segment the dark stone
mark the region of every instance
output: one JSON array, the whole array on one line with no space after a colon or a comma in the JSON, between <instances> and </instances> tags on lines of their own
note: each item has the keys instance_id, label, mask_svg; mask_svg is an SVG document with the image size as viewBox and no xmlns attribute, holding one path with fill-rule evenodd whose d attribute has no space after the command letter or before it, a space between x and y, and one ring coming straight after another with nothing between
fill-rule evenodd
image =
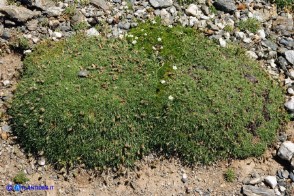
<instances>
[{"instance_id":1,"label":"dark stone","mask_svg":"<svg viewBox=\"0 0 294 196\"><path fill-rule=\"evenodd\" d=\"M223 11L227 13L234 13L234 12L236 9L235 1L231 0L217 0L214 4L215 8L221 11Z\"/></svg>"},{"instance_id":2,"label":"dark stone","mask_svg":"<svg viewBox=\"0 0 294 196\"><path fill-rule=\"evenodd\" d=\"M266 41L262 41L262 45L267 47L275 51L277 50L278 46L278 45L273 42L269 40L264 40Z\"/></svg>"}]
</instances>

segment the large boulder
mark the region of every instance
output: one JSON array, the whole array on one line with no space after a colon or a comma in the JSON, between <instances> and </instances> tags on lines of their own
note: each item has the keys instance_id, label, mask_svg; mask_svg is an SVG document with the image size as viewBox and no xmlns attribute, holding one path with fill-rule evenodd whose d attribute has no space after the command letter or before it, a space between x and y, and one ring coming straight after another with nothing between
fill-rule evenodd
<instances>
[{"instance_id":1,"label":"large boulder","mask_svg":"<svg viewBox=\"0 0 294 196\"><path fill-rule=\"evenodd\" d=\"M32 11L24 7L23 7L12 5L8 6L1 6L0 9L0 13L2 13L4 14L11 19L17 22L25 22L30 19L36 16L40 15L40 12Z\"/></svg>"}]
</instances>

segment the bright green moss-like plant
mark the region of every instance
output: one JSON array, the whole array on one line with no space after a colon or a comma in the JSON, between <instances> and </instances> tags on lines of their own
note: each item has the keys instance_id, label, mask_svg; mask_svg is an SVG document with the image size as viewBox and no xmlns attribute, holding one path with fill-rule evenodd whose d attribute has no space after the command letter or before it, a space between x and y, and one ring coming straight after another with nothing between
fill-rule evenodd
<instances>
[{"instance_id":1,"label":"bright green moss-like plant","mask_svg":"<svg viewBox=\"0 0 294 196\"><path fill-rule=\"evenodd\" d=\"M20 172L13 178L13 182L17 184L24 184L28 181L30 180L27 178L25 173L24 172Z\"/></svg>"},{"instance_id":2,"label":"bright green moss-like plant","mask_svg":"<svg viewBox=\"0 0 294 196\"><path fill-rule=\"evenodd\" d=\"M227 169L227 170L224 174L225 180L228 182L234 182L236 178L236 176L235 171L231 168Z\"/></svg>"},{"instance_id":3,"label":"bright green moss-like plant","mask_svg":"<svg viewBox=\"0 0 294 196\"><path fill-rule=\"evenodd\" d=\"M250 18L246 20L241 20L237 25L240 29L240 30L244 31L247 30L253 33L256 33L259 29L261 26L260 22L256 19L254 18Z\"/></svg>"},{"instance_id":4,"label":"bright green moss-like plant","mask_svg":"<svg viewBox=\"0 0 294 196\"><path fill-rule=\"evenodd\" d=\"M134 161L151 152L159 152L169 156L174 155L180 157L185 163L206 163L230 157L239 158L261 155L268 145L274 141L276 134L285 120L282 91L255 62L249 60L239 47L221 48L191 28L177 26L172 28L161 26L159 21L155 24L147 22L130 31L126 40L98 38L88 38L77 36L55 43L49 42L41 44L24 61L26 69L17 90L9 113L13 118L13 127L23 147L28 151L35 153L42 151L51 163L84 163L90 167L117 166L121 164L131 166ZM87 70L88 74L84 77L78 77L79 70Z\"/></svg>"}]
</instances>

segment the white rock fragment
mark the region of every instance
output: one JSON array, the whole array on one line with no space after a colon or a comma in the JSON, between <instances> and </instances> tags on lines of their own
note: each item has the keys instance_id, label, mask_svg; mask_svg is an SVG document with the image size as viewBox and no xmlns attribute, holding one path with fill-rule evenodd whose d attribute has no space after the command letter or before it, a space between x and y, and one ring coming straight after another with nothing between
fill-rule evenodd
<instances>
[{"instance_id":1,"label":"white rock fragment","mask_svg":"<svg viewBox=\"0 0 294 196\"><path fill-rule=\"evenodd\" d=\"M248 17L251 18L253 17L253 14L250 12L248 12Z\"/></svg>"},{"instance_id":2,"label":"white rock fragment","mask_svg":"<svg viewBox=\"0 0 294 196\"><path fill-rule=\"evenodd\" d=\"M100 35L97 29L93 27L91 28L86 31L86 35L90 37L93 36L99 36Z\"/></svg>"},{"instance_id":3,"label":"white rock fragment","mask_svg":"<svg viewBox=\"0 0 294 196\"><path fill-rule=\"evenodd\" d=\"M236 32L235 34L237 38L243 39L245 37L245 33L243 32Z\"/></svg>"},{"instance_id":4,"label":"white rock fragment","mask_svg":"<svg viewBox=\"0 0 294 196\"><path fill-rule=\"evenodd\" d=\"M5 80L2 82L4 86L8 86L10 83L10 81L9 80Z\"/></svg>"},{"instance_id":5,"label":"white rock fragment","mask_svg":"<svg viewBox=\"0 0 294 196\"><path fill-rule=\"evenodd\" d=\"M188 179L188 177L186 173L185 172L182 176L182 179L181 179L183 183L186 183Z\"/></svg>"},{"instance_id":6,"label":"white rock fragment","mask_svg":"<svg viewBox=\"0 0 294 196\"><path fill-rule=\"evenodd\" d=\"M273 189L276 187L277 183L277 181L276 176L269 176L265 177L265 182Z\"/></svg>"},{"instance_id":7,"label":"white rock fragment","mask_svg":"<svg viewBox=\"0 0 294 196\"><path fill-rule=\"evenodd\" d=\"M33 37L35 38L32 38L33 43L35 43L35 44L39 42L40 39L37 37Z\"/></svg>"},{"instance_id":8,"label":"white rock fragment","mask_svg":"<svg viewBox=\"0 0 294 196\"><path fill-rule=\"evenodd\" d=\"M275 60L273 59L272 58L269 62L271 67L274 68L276 68L278 66L275 64Z\"/></svg>"},{"instance_id":9,"label":"white rock fragment","mask_svg":"<svg viewBox=\"0 0 294 196\"><path fill-rule=\"evenodd\" d=\"M293 82L290 78L286 78L284 81L285 85L287 86L292 84Z\"/></svg>"},{"instance_id":10,"label":"white rock fragment","mask_svg":"<svg viewBox=\"0 0 294 196\"><path fill-rule=\"evenodd\" d=\"M27 54L28 54L32 52L32 50L26 50L22 53Z\"/></svg>"},{"instance_id":11,"label":"white rock fragment","mask_svg":"<svg viewBox=\"0 0 294 196\"><path fill-rule=\"evenodd\" d=\"M287 189L283 186L279 186L279 190L282 192L285 192L286 190Z\"/></svg>"},{"instance_id":12,"label":"white rock fragment","mask_svg":"<svg viewBox=\"0 0 294 196\"><path fill-rule=\"evenodd\" d=\"M45 162L45 158L42 156L43 157L39 157L38 162L38 163L40 166L44 166L46 161Z\"/></svg>"},{"instance_id":13,"label":"white rock fragment","mask_svg":"<svg viewBox=\"0 0 294 196\"><path fill-rule=\"evenodd\" d=\"M251 39L246 37L243 39L244 44L245 43L251 43Z\"/></svg>"},{"instance_id":14,"label":"white rock fragment","mask_svg":"<svg viewBox=\"0 0 294 196\"><path fill-rule=\"evenodd\" d=\"M255 52L251 51L246 51L246 55L251 58L253 59L257 59L258 57Z\"/></svg>"},{"instance_id":15,"label":"white rock fragment","mask_svg":"<svg viewBox=\"0 0 294 196\"><path fill-rule=\"evenodd\" d=\"M258 30L257 33L259 37L263 40L265 40L266 36L264 29L260 29L262 30Z\"/></svg>"},{"instance_id":16,"label":"white rock fragment","mask_svg":"<svg viewBox=\"0 0 294 196\"><path fill-rule=\"evenodd\" d=\"M276 196L281 196L282 195L277 187L274 191L275 191Z\"/></svg>"},{"instance_id":17,"label":"white rock fragment","mask_svg":"<svg viewBox=\"0 0 294 196\"><path fill-rule=\"evenodd\" d=\"M294 95L294 92L293 87L292 89L291 87L287 89L288 94L293 95Z\"/></svg>"},{"instance_id":18,"label":"white rock fragment","mask_svg":"<svg viewBox=\"0 0 294 196\"><path fill-rule=\"evenodd\" d=\"M53 32L52 36L56 38L61 38L63 36L61 32Z\"/></svg>"},{"instance_id":19,"label":"white rock fragment","mask_svg":"<svg viewBox=\"0 0 294 196\"><path fill-rule=\"evenodd\" d=\"M286 141L282 143L280 147L277 155L282 159L290 161L294 153L294 143L293 143L290 141ZM286 107L292 109L293 112L294 110L294 101L292 97L290 101L293 101L290 103L286 106L286 105L289 101L285 104Z\"/></svg>"},{"instance_id":20,"label":"white rock fragment","mask_svg":"<svg viewBox=\"0 0 294 196\"><path fill-rule=\"evenodd\" d=\"M285 52L285 56L289 63L290 62L293 66L294 64L294 50L289 50Z\"/></svg>"},{"instance_id":21,"label":"white rock fragment","mask_svg":"<svg viewBox=\"0 0 294 196\"><path fill-rule=\"evenodd\" d=\"M226 47L226 41L222 38L220 38L219 41L221 47Z\"/></svg>"},{"instance_id":22,"label":"white rock fragment","mask_svg":"<svg viewBox=\"0 0 294 196\"><path fill-rule=\"evenodd\" d=\"M190 16L194 16L196 17L201 15L202 13L198 7L198 6L194 4L190 4L186 10L186 14Z\"/></svg>"}]
</instances>

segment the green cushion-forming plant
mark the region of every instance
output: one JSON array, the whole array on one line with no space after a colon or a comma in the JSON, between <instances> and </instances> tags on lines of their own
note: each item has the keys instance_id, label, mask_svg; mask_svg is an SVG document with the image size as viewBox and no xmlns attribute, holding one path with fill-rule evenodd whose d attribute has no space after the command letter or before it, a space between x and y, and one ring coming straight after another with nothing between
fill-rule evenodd
<instances>
[{"instance_id":1,"label":"green cushion-forming plant","mask_svg":"<svg viewBox=\"0 0 294 196\"><path fill-rule=\"evenodd\" d=\"M230 157L239 158L261 155L268 145L273 142L277 132L286 118L282 106L283 100L282 91L255 62L250 60L244 55L244 51L237 47L221 48L192 29L179 26L170 28L147 22L130 31L126 39L86 38L82 36L76 36L56 43L48 42L39 45L24 61L25 69L22 80L18 86L10 112L12 116L14 130L24 148L33 153L44 151L44 154L51 163L84 163L90 167L117 166L121 164L129 167L137 160L151 152L159 152L165 155L176 155L187 163L206 163ZM87 70L90 74L86 77L78 77L79 70Z\"/></svg>"}]
</instances>

